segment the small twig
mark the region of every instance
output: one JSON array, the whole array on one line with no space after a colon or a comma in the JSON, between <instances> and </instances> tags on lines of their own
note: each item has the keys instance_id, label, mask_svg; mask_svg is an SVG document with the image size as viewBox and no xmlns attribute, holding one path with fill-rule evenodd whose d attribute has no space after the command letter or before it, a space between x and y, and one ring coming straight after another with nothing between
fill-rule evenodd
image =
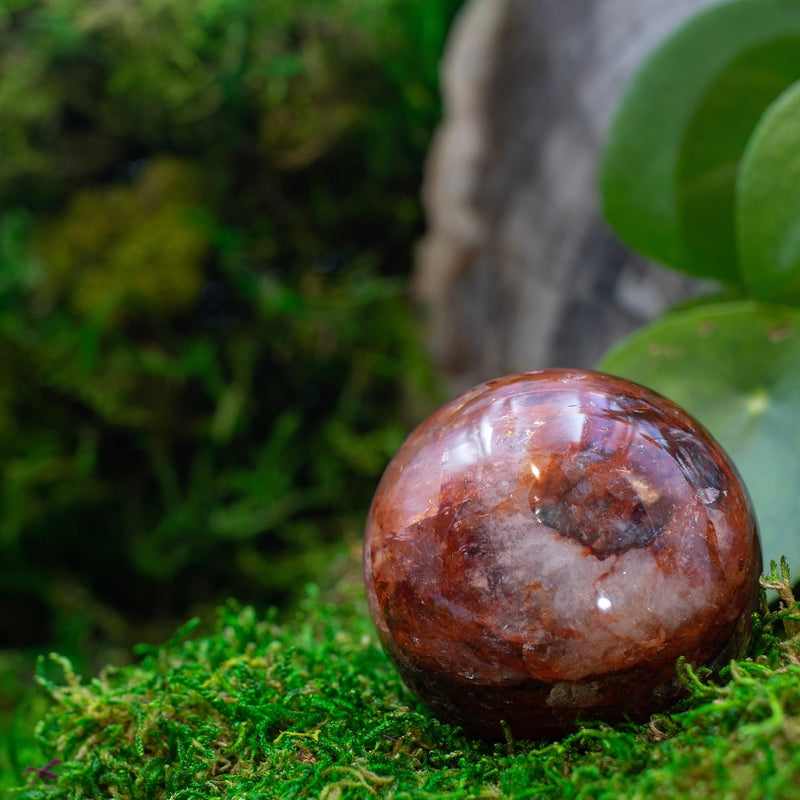
<instances>
[{"instance_id":1,"label":"small twig","mask_svg":"<svg viewBox=\"0 0 800 800\"><path fill-rule=\"evenodd\" d=\"M53 772L51 768L58 766L63 762L59 759L53 759L42 767L36 768L38 767L29 766L24 770L24 774L32 773L36 773L38 779L45 783L49 783L56 780L58 777L57 773Z\"/></svg>"}]
</instances>

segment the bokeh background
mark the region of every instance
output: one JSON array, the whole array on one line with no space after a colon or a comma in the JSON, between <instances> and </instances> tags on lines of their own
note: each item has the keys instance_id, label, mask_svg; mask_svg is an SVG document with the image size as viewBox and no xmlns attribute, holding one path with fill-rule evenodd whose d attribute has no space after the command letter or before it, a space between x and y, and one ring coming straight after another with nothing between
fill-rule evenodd
<instances>
[{"instance_id":1,"label":"bokeh background","mask_svg":"<svg viewBox=\"0 0 800 800\"><path fill-rule=\"evenodd\" d=\"M413 249L424 228L419 192L424 161L440 111L438 66L448 28L461 0L139 0L1 0L0 5L0 687L0 714L8 721L21 705L34 653L56 648L85 670L128 659L133 642L160 640L191 614L204 614L229 595L254 604L286 606L342 554L357 549L367 505L383 467L410 429L440 398L408 293Z\"/></svg>"}]
</instances>

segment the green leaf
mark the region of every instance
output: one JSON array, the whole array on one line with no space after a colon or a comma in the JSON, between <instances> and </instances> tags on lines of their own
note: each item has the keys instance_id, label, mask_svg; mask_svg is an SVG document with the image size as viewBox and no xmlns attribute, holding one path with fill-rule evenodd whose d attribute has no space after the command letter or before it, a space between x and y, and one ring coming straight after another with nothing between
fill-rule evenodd
<instances>
[{"instance_id":1,"label":"green leaf","mask_svg":"<svg viewBox=\"0 0 800 800\"><path fill-rule=\"evenodd\" d=\"M737 187L737 230L743 275L752 295L763 300L800 305L800 82L796 82L771 105L758 124L742 159Z\"/></svg>"},{"instance_id":2,"label":"green leaf","mask_svg":"<svg viewBox=\"0 0 800 800\"><path fill-rule=\"evenodd\" d=\"M689 273L735 284L742 282L736 252L734 192L738 165L750 137L765 108L800 76L800 4L794 0L741 0L712 8L694 17L656 50L634 78L615 116L603 156L600 183L605 216L625 242L645 255Z\"/></svg>"},{"instance_id":3,"label":"green leaf","mask_svg":"<svg viewBox=\"0 0 800 800\"><path fill-rule=\"evenodd\" d=\"M765 565L785 554L792 563L800 563L800 438L800 368L800 312L791 308L740 302L698 307L670 314L641 330L610 351L599 365L599 369L642 383L672 399L696 417L726 449L739 470L752 497L760 527Z\"/></svg>"}]
</instances>

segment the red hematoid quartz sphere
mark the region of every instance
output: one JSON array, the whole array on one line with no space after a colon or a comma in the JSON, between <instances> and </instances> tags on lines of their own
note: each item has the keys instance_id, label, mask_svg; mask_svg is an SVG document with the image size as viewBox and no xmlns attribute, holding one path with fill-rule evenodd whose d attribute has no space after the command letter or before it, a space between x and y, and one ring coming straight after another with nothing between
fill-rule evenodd
<instances>
[{"instance_id":1,"label":"red hematoid quartz sphere","mask_svg":"<svg viewBox=\"0 0 800 800\"><path fill-rule=\"evenodd\" d=\"M589 371L545 370L488 381L442 407L413 432L388 467L375 494L366 528L365 575L368 600L381 639L410 688L441 718L489 738L502 737L505 725L516 738L559 737L579 719L640 720L674 702L683 693L675 665L681 655L694 665L720 666L744 648L758 599L761 558L755 521L746 492L725 453L700 424L664 397L625 380Z\"/></svg>"}]
</instances>

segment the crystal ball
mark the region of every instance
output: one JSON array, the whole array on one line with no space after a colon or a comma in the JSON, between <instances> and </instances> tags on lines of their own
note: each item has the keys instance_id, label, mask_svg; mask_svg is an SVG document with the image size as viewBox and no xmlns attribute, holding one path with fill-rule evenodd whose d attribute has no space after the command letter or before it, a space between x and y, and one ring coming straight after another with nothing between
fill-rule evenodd
<instances>
[{"instance_id":1,"label":"crystal ball","mask_svg":"<svg viewBox=\"0 0 800 800\"><path fill-rule=\"evenodd\" d=\"M744 651L758 600L761 557L755 518L746 490L724 450L698 422L669 400L637 384L597 372L553 369L508 376L479 385L439 409L412 433L386 469L375 494L366 524L364 566L367 599L381 640L408 686L440 718L484 737L549 738L561 736L581 720L642 720L673 703L685 692L675 670L679 658L716 669Z\"/></svg>"}]
</instances>

